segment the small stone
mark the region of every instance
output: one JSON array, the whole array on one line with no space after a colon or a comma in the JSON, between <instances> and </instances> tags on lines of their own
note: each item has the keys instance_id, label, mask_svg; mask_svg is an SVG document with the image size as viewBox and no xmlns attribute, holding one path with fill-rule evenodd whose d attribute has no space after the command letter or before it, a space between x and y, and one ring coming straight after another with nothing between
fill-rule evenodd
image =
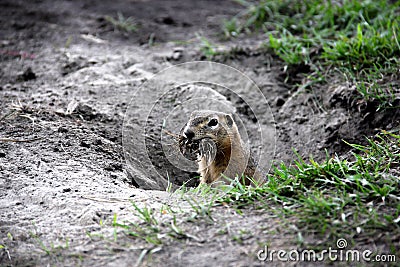
<instances>
[{"instance_id":1,"label":"small stone","mask_svg":"<svg viewBox=\"0 0 400 267\"><path fill-rule=\"evenodd\" d=\"M173 52L172 57L173 60L178 60L182 57L182 53L180 52Z\"/></svg>"},{"instance_id":2,"label":"small stone","mask_svg":"<svg viewBox=\"0 0 400 267\"><path fill-rule=\"evenodd\" d=\"M0 151L0 158L2 158L6 157L6 153L2 151Z\"/></svg>"},{"instance_id":3,"label":"small stone","mask_svg":"<svg viewBox=\"0 0 400 267\"><path fill-rule=\"evenodd\" d=\"M63 191L64 193L71 192L71 188L64 188Z\"/></svg>"},{"instance_id":4,"label":"small stone","mask_svg":"<svg viewBox=\"0 0 400 267\"><path fill-rule=\"evenodd\" d=\"M173 52L183 52L184 51L184 47L175 47L173 50Z\"/></svg>"}]
</instances>

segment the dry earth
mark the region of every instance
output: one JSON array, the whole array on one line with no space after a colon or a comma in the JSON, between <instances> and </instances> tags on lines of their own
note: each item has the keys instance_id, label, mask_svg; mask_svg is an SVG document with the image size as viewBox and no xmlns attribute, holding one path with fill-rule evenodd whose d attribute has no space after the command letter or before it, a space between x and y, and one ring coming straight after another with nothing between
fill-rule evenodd
<instances>
[{"instance_id":1,"label":"dry earth","mask_svg":"<svg viewBox=\"0 0 400 267\"><path fill-rule=\"evenodd\" d=\"M215 207L213 219L195 216L189 206L178 202L189 221L179 215L177 224L190 236L161 236L162 244L152 244L141 239L126 236L123 231L110 226L116 213L119 221L129 220L139 221L129 200L158 211L171 199L165 191L166 182L154 174L154 169L161 173L168 173L176 186L194 177L196 173L183 171L171 165L161 150L160 134L164 116L168 116L174 107L167 99L176 97L169 94L151 115L140 117L142 110L132 107L131 99L143 84L154 74L179 63L204 59L196 32L224 45L220 49L228 51L234 46L236 52L213 59L239 69L256 83L268 102L269 107L261 103L250 106L229 92L204 84L178 89L178 96L188 101L196 96L195 87L204 86L219 92L228 106L236 110L249 134L250 140L254 139L257 126L252 110L259 110L274 118L276 127L276 149L275 160L289 162L293 157L292 146L307 158L311 154L317 159L324 159L325 152L343 154L348 150L342 139L352 142L362 142L363 138L374 133L377 128L390 129L399 118L398 110L394 114L378 113L365 109L360 112L347 103L355 91L348 84L320 85L313 91L296 91L294 84L302 79L301 69L289 70L290 80L286 83L283 63L259 49L263 36L252 36L231 41L220 41L220 21L238 13L241 7L229 1L179 1L175 0L53 1L48 0L24 1L0 0L0 13L0 242L5 248L0 251L0 266L133 266L137 264L161 266L238 266L261 265L255 254L266 242L275 248L291 248L296 246L295 229L282 228L276 215L248 207L240 214L226 206ZM139 164L145 151L132 151L130 164L125 163L122 135L124 118L128 128L139 130L144 120L148 122L147 141L156 140L148 148L151 164ZM119 31L106 21L105 16L115 16L121 11L125 17L132 17L138 23L138 32L132 33ZM160 228L170 227L172 212L158 215ZM175 130L182 126L188 115L184 108L175 118ZM251 101L257 102L258 96L243 89L242 94ZM254 141L252 149L256 151L260 144ZM133 120L134 115L139 115L137 121Z\"/></svg>"}]
</instances>

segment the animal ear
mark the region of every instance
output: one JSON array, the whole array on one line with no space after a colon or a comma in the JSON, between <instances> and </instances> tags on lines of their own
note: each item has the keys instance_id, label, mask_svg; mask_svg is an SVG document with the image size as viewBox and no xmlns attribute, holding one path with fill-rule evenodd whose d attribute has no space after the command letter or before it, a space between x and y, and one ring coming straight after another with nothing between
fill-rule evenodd
<instances>
[{"instance_id":1,"label":"animal ear","mask_svg":"<svg viewBox=\"0 0 400 267\"><path fill-rule=\"evenodd\" d=\"M226 116L225 114L227 125L230 129L232 127L234 122L232 116L228 114Z\"/></svg>"}]
</instances>

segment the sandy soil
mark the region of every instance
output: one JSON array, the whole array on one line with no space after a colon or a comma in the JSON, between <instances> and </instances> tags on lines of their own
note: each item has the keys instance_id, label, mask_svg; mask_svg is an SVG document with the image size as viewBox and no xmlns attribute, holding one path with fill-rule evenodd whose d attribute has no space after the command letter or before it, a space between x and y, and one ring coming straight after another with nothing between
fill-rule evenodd
<instances>
[{"instance_id":1,"label":"sandy soil","mask_svg":"<svg viewBox=\"0 0 400 267\"><path fill-rule=\"evenodd\" d=\"M181 128L189 114L185 108L176 113L171 99L195 99L200 86L211 88L241 118L255 152L262 145L276 161L290 162L293 157L292 146L303 156L324 159L325 152L343 154L349 149L341 140L363 143L364 136L373 134L377 128L389 129L399 122L399 112L377 113L370 107L349 103L355 93L354 88L344 83L317 86L314 91L298 91L294 85L303 78L301 68L290 70L290 81L285 83L284 63L259 49L263 36L252 36L231 41L221 41L220 21L238 13L241 7L229 1L180 1L176 0L52 1L21 1L1 0L0 5L0 214L0 243L7 247L0 251L0 266L43 266L48 264L58 266L133 266L137 264L163 266L236 266L261 265L255 255L261 243L269 242L277 248L293 246L295 238L289 229L282 229L275 215L247 208L242 216L224 206L217 207L213 220L198 218L192 222L179 218L180 226L192 235L183 238L161 237L163 243L157 246L136 238L127 237L120 229L115 239L111 225L116 213L119 220L136 220L130 200L159 211L171 198L165 191L167 172L175 188L190 179L189 185L196 186L195 174L191 168L184 170L171 164L162 149L161 130L165 116L170 115L174 122L172 132ZM267 101L268 106L249 90L239 91L247 102L228 91L209 84L192 85L169 92L148 116L142 115L146 110L135 108L135 104L142 103L141 109L154 97L151 90L141 91L140 99L131 100L153 75L179 63L206 59L202 56L196 32L224 45L221 49L239 46L241 51L214 60L236 68L256 83ZM116 30L106 21L105 16L116 16L118 11L138 22L138 31L130 34ZM267 122L268 137L276 143L261 144L256 134L258 121L253 118L258 111ZM168 227L171 214L160 216L160 227ZM135 141L146 140L148 145L136 148ZM139 135L145 121L147 126L144 139ZM264 170L268 170L270 162L263 161ZM240 242L231 239L240 234ZM123 152L129 154L127 165Z\"/></svg>"}]
</instances>

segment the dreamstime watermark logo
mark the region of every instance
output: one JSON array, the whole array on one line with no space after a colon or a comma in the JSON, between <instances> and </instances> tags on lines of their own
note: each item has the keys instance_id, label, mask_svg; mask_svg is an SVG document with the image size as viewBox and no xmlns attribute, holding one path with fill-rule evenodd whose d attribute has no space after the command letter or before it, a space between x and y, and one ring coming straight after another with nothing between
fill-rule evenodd
<instances>
[{"instance_id":1,"label":"dreamstime watermark logo","mask_svg":"<svg viewBox=\"0 0 400 267\"><path fill-rule=\"evenodd\" d=\"M396 262L396 255L390 254L376 254L370 250L362 250L346 249L348 245L347 239L341 238L336 241L336 248L329 247L318 252L314 250L305 249L301 251L295 250L275 250L271 249L267 246L257 252L257 256L260 261L266 261L270 262L277 261L288 262L286 261L295 262L305 261L316 262L328 260L333 261L359 262L363 261L366 262Z\"/></svg>"}]
</instances>

